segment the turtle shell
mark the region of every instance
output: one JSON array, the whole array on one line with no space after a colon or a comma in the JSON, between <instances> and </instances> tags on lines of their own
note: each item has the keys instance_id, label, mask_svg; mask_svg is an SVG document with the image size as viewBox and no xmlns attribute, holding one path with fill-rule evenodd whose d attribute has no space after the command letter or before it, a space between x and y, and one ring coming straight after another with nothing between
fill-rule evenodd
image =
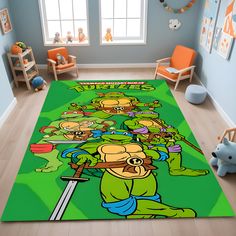
<instances>
[{"instance_id":1,"label":"turtle shell","mask_svg":"<svg viewBox=\"0 0 236 236\"><path fill-rule=\"evenodd\" d=\"M105 144L99 147L98 151L101 156L101 160L104 162L126 162L124 166L125 167L114 168L110 168L106 169L109 173L117 177L127 179L145 178L146 177L150 174L151 170L146 170L143 165L145 159L147 158L145 152L144 154L142 147L138 144L133 143L124 145L109 144Z\"/></svg>"}]
</instances>

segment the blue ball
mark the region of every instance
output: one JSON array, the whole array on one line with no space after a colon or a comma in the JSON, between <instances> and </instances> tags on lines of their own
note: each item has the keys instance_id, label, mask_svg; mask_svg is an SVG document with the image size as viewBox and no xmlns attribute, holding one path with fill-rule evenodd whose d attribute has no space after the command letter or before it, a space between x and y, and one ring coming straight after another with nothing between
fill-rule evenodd
<instances>
[{"instance_id":1,"label":"blue ball","mask_svg":"<svg viewBox=\"0 0 236 236\"><path fill-rule=\"evenodd\" d=\"M34 89L39 87L40 86L44 83L44 79L40 76L35 77L32 81L32 85Z\"/></svg>"}]
</instances>

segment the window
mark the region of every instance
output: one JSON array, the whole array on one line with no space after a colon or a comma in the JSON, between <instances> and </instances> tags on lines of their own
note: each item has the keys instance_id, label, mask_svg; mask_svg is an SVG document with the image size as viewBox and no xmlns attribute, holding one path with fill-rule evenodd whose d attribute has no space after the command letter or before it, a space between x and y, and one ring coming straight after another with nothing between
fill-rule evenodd
<instances>
[{"instance_id":1,"label":"window","mask_svg":"<svg viewBox=\"0 0 236 236\"><path fill-rule=\"evenodd\" d=\"M64 45L62 44L71 45L88 45L88 33L87 0L39 0L41 16L42 23L42 27L44 38L44 44L47 45L57 44Z\"/></svg>"},{"instance_id":2,"label":"window","mask_svg":"<svg viewBox=\"0 0 236 236\"><path fill-rule=\"evenodd\" d=\"M148 0L100 0L100 20L101 28L100 26L101 40L102 44L134 44L145 43L146 39L146 26L147 8L147 4Z\"/></svg>"}]
</instances>

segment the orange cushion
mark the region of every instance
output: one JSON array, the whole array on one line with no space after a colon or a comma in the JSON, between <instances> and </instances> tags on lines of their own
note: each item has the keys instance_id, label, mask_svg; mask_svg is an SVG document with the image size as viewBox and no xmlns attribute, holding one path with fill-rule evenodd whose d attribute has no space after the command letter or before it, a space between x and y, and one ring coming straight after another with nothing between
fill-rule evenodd
<instances>
[{"instance_id":1,"label":"orange cushion","mask_svg":"<svg viewBox=\"0 0 236 236\"><path fill-rule=\"evenodd\" d=\"M178 69L178 70L186 68L192 66L194 62L196 56L196 52L193 49L189 48L179 45L177 45L176 48L175 48L170 61L170 67L172 67Z\"/></svg>"},{"instance_id":2,"label":"orange cushion","mask_svg":"<svg viewBox=\"0 0 236 236\"><path fill-rule=\"evenodd\" d=\"M157 74L158 73L167 77L173 80L177 80L179 74L177 73L170 73L165 69L169 67L169 66L160 65L158 68ZM181 75L186 75L190 74L190 71L186 72Z\"/></svg>"},{"instance_id":3,"label":"orange cushion","mask_svg":"<svg viewBox=\"0 0 236 236\"><path fill-rule=\"evenodd\" d=\"M158 68L157 74L158 73L163 75L166 76L171 79L176 80L178 76L178 74L172 73L168 73L170 72L166 71L166 68L170 66L166 66L160 65Z\"/></svg>"},{"instance_id":4,"label":"orange cushion","mask_svg":"<svg viewBox=\"0 0 236 236\"><path fill-rule=\"evenodd\" d=\"M57 53L61 54L65 59L66 60L68 61L68 52L66 48L64 47L59 47L61 48L57 48L49 50L48 51L48 58L53 60L56 61L57 61L56 57Z\"/></svg>"},{"instance_id":5,"label":"orange cushion","mask_svg":"<svg viewBox=\"0 0 236 236\"><path fill-rule=\"evenodd\" d=\"M68 64L63 64L65 65L61 64L57 66L56 65L56 70L61 70L69 68L74 66L76 64L72 63L66 63Z\"/></svg>"}]
</instances>

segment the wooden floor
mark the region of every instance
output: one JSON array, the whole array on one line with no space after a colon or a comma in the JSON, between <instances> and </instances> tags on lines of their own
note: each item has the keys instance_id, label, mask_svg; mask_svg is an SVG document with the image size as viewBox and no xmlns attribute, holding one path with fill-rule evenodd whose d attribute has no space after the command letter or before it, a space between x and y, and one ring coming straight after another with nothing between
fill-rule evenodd
<instances>
[{"instance_id":1,"label":"wooden floor","mask_svg":"<svg viewBox=\"0 0 236 236\"><path fill-rule=\"evenodd\" d=\"M117 235L132 236L150 236L154 235L169 236L198 236L202 235L207 236L236 236L236 217L233 218L216 218L194 219L169 219L155 220L113 221L61 222L56 223L52 222L0 223L0 236L35 236L33 235L52 236L98 235L105 236ZM0 214L2 213L22 160L25 151L38 117L48 89L37 93L27 91L26 86L22 84L19 89L13 89L18 102L16 107L6 122L0 130ZM217 143L217 136L221 135L227 126L215 109L209 99L202 105L195 106L188 103L184 98L184 92L188 82L183 81L180 85L177 91L173 91L173 84L169 84L172 91L182 111L201 147L206 157L209 158L213 149ZM149 79L153 79L153 69L93 69L85 70L80 70L80 80L105 80ZM236 175L231 175L224 178L217 178L234 210L236 211ZM41 71L41 75L50 83L53 77L47 75L45 71ZM65 79L76 79L73 74L66 76L62 75L58 78Z\"/></svg>"}]
</instances>

